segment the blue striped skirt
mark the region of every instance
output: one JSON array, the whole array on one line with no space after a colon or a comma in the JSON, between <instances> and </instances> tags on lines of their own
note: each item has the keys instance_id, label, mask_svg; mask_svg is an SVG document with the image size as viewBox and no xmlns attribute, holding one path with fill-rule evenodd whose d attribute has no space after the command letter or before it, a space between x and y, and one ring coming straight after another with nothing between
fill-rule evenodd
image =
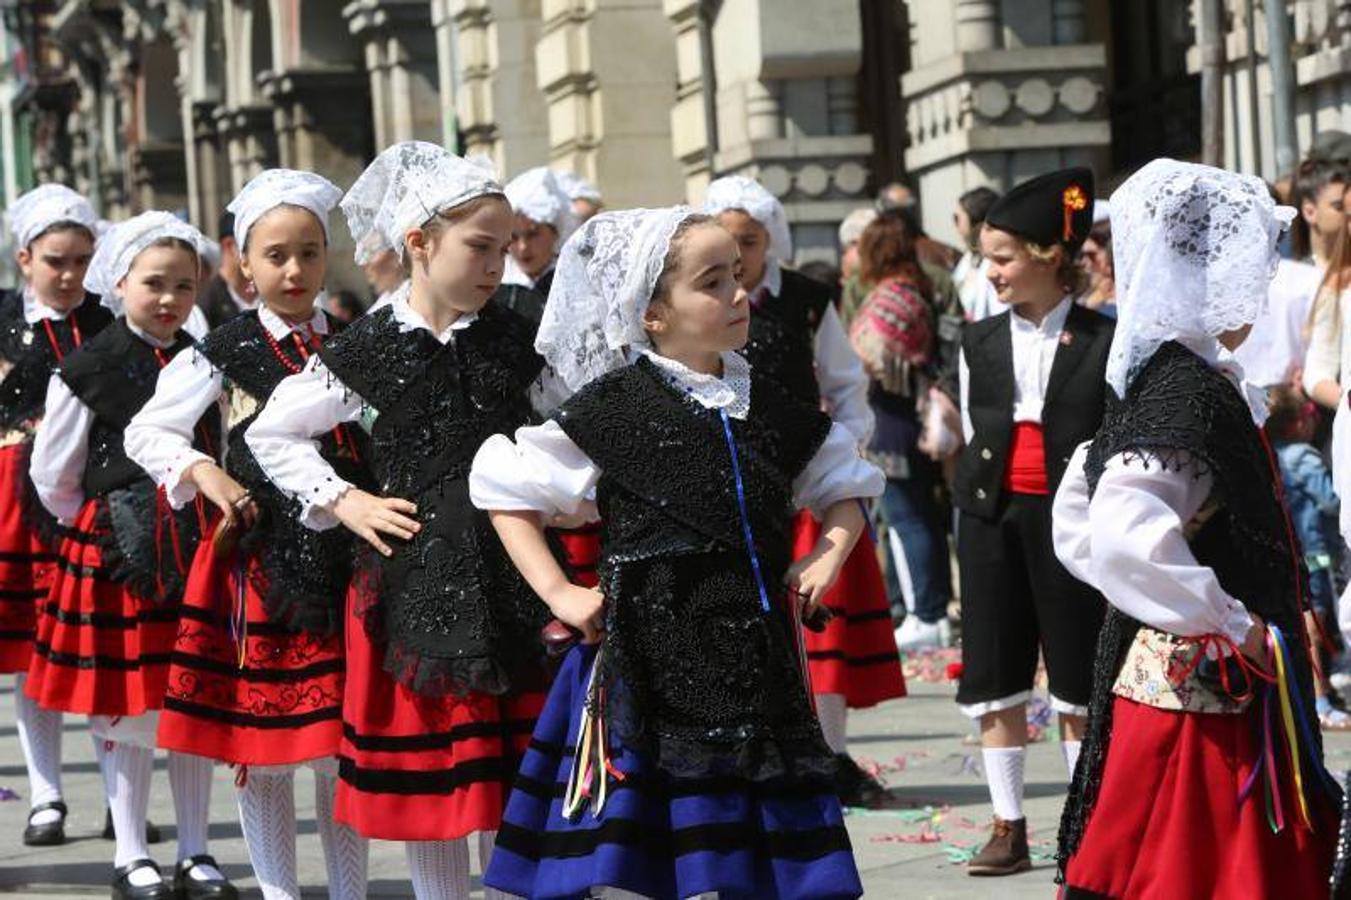
<instances>
[{"instance_id":1,"label":"blue striped skirt","mask_svg":"<svg viewBox=\"0 0 1351 900\"><path fill-rule=\"evenodd\" d=\"M857 898L862 890L838 799L822 786L754 782L728 777L677 780L661 775L640 754L611 741L611 759L625 780L610 782L610 795L599 817L588 804L570 820L562 815L562 798L569 774L594 647L578 647L569 652L553 685L510 795L492 859L484 878L485 885L527 898L581 898L617 889L649 897L676 900L714 891L722 898Z\"/></svg>"}]
</instances>

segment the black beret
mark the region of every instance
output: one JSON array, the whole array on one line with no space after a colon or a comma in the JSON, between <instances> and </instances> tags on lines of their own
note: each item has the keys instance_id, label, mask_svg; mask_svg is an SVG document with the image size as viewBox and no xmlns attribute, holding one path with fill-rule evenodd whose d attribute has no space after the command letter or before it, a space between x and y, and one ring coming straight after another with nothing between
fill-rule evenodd
<instances>
[{"instance_id":1,"label":"black beret","mask_svg":"<svg viewBox=\"0 0 1351 900\"><path fill-rule=\"evenodd\" d=\"M1085 167L1076 167L1048 173L1020 183L1003 195L990 209L986 218L987 225L1013 234L1033 243L1047 247L1062 243L1073 254L1078 252L1092 227L1095 186L1093 171Z\"/></svg>"}]
</instances>

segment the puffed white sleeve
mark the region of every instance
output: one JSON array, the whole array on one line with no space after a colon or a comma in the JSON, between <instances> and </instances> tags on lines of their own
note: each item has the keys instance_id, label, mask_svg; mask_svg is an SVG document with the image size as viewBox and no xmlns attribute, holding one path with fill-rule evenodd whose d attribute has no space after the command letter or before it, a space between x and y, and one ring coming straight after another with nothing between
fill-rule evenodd
<instances>
[{"instance_id":1,"label":"puffed white sleeve","mask_svg":"<svg viewBox=\"0 0 1351 900\"><path fill-rule=\"evenodd\" d=\"M1199 474L1189 462L1181 470L1118 455L1108 460L1089 505L1088 515L1092 578L1088 579L1115 607L1151 627L1186 638L1216 633L1241 644L1254 621L1244 606L1222 588L1214 571L1198 562L1187 544L1186 527L1196 518L1209 496L1214 481L1208 472Z\"/></svg>"},{"instance_id":2,"label":"puffed white sleeve","mask_svg":"<svg viewBox=\"0 0 1351 900\"><path fill-rule=\"evenodd\" d=\"M885 487L885 477L878 467L861 456L855 435L838 422L834 422L825 440L793 484L793 497L795 506L800 509L810 509L819 519L830 506L841 500L858 498L865 499L881 496Z\"/></svg>"},{"instance_id":3,"label":"puffed white sleeve","mask_svg":"<svg viewBox=\"0 0 1351 900\"><path fill-rule=\"evenodd\" d=\"M1089 508L1090 500L1084 464L1090 442L1084 442L1078 446L1071 457L1053 501L1052 512L1052 529L1053 549L1062 564L1075 578L1092 585L1091 561L1091 532L1089 522Z\"/></svg>"},{"instance_id":4,"label":"puffed white sleeve","mask_svg":"<svg viewBox=\"0 0 1351 900\"><path fill-rule=\"evenodd\" d=\"M861 361L850 344L838 314L833 305L828 305L816 332L815 343L815 357L818 383L832 418L847 428L861 447L871 439L875 425L875 416L868 400L869 380Z\"/></svg>"},{"instance_id":5,"label":"puffed white sleeve","mask_svg":"<svg viewBox=\"0 0 1351 900\"><path fill-rule=\"evenodd\" d=\"M492 435L478 450L473 461L469 481L471 502L479 509L490 510L536 511L548 518L586 514L601 471L591 459L571 440L556 421L549 420L541 424L517 429L514 441L505 435Z\"/></svg>"},{"instance_id":6,"label":"puffed white sleeve","mask_svg":"<svg viewBox=\"0 0 1351 900\"><path fill-rule=\"evenodd\" d=\"M131 420L124 432L124 447L129 458L147 472L158 485L164 488L171 506L177 510L196 497L196 485L183 479L190 466L202 461L220 463L193 447L194 430L201 416L214 404L219 404L223 388L223 376L202 354L189 349L179 353L160 371L153 396Z\"/></svg>"},{"instance_id":7,"label":"puffed white sleeve","mask_svg":"<svg viewBox=\"0 0 1351 900\"><path fill-rule=\"evenodd\" d=\"M1341 330L1337 308L1341 302L1341 298L1329 298L1321 290L1314 300L1315 310L1312 317L1309 341L1303 365L1302 385L1306 393L1312 395L1316 386L1323 381L1341 383Z\"/></svg>"},{"instance_id":8,"label":"puffed white sleeve","mask_svg":"<svg viewBox=\"0 0 1351 900\"><path fill-rule=\"evenodd\" d=\"M301 502L299 521L313 530L322 531L341 524L331 510L333 505L352 485L340 477L320 453L319 437L339 426L360 420L365 405L361 397L346 387L315 355L303 370L282 380L273 391L268 401L245 433L245 441L266 477L285 493Z\"/></svg>"},{"instance_id":9,"label":"puffed white sleeve","mask_svg":"<svg viewBox=\"0 0 1351 900\"><path fill-rule=\"evenodd\" d=\"M49 382L46 396L44 418L36 434L30 462L30 475L39 499L45 508L64 525L74 521L85 500L82 481L88 450L88 439L94 420L94 414L70 389L58 375L53 375Z\"/></svg>"}]
</instances>

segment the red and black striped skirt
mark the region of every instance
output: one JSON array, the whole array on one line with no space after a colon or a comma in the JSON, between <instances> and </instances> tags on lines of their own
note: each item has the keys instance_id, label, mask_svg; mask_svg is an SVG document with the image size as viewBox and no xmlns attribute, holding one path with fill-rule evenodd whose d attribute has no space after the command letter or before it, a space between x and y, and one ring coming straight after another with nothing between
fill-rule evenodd
<instances>
[{"instance_id":1,"label":"red and black striped skirt","mask_svg":"<svg viewBox=\"0 0 1351 900\"><path fill-rule=\"evenodd\" d=\"M56 556L41 540L25 520L23 512L31 441L0 448L0 673L26 672L29 668L36 631L38 611L47 596L55 569Z\"/></svg>"}]
</instances>

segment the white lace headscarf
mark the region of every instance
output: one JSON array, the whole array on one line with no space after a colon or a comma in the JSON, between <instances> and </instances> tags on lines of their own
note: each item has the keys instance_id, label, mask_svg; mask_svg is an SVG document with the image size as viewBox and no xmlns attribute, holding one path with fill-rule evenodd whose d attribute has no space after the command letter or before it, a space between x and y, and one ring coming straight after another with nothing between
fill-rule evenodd
<instances>
[{"instance_id":1,"label":"white lace headscarf","mask_svg":"<svg viewBox=\"0 0 1351 900\"><path fill-rule=\"evenodd\" d=\"M100 296L102 304L116 316L123 313L123 304L117 285L127 274L137 256L154 242L164 238L175 238L183 241L193 248L199 259L203 252L206 239L197 229L168 212L151 210L112 226L99 241L84 278L85 289Z\"/></svg>"},{"instance_id":2,"label":"white lace headscarf","mask_svg":"<svg viewBox=\"0 0 1351 900\"><path fill-rule=\"evenodd\" d=\"M576 229L579 223L571 208L571 200L555 173L545 167L535 167L513 178L505 187L505 193L515 213L523 215L535 222L552 226L558 234L557 246L561 246Z\"/></svg>"},{"instance_id":3,"label":"white lace headscarf","mask_svg":"<svg viewBox=\"0 0 1351 900\"><path fill-rule=\"evenodd\" d=\"M7 218L18 248L26 248L47 229L59 223L72 222L87 229L94 238L98 236L98 218L87 199L63 184L48 183L37 187L21 195L7 210Z\"/></svg>"},{"instance_id":4,"label":"white lace headscarf","mask_svg":"<svg viewBox=\"0 0 1351 900\"><path fill-rule=\"evenodd\" d=\"M791 262L793 251L791 235L784 208L778 199L758 182L750 178L742 176L727 176L711 182L707 191L704 212L716 216L728 210L739 210L744 212L766 229L769 238L768 255L779 262Z\"/></svg>"},{"instance_id":5,"label":"white lace headscarf","mask_svg":"<svg viewBox=\"0 0 1351 900\"><path fill-rule=\"evenodd\" d=\"M227 210L235 215L233 234L241 253L246 246L249 230L264 215L278 206L287 205L306 209L317 218L323 228L326 243L329 239L328 215L342 195L341 190L326 178L310 172L279 168L263 171L249 181L228 205Z\"/></svg>"},{"instance_id":6,"label":"white lace headscarf","mask_svg":"<svg viewBox=\"0 0 1351 900\"><path fill-rule=\"evenodd\" d=\"M599 205L602 201L602 196L598 188L589 181L572 172L564 171L555 173L559 183L570 200L583 200Z\"/></svg>"},{"instance_id":7,"label":"white lace headscarf","mask_svg":"<svg viewBox=\"0 0 1351 900\"><path fill-rule=\"evenodd\" d=\"M481 157L464 159L435 144L421 141L404 141L388 147L367 167L342 199L341 206L356 246L355 261L362 266L384 250L393 250L402 256L404 252L404 236L409 230L423 225L440 213L485 195L502 195L503 191L489 162Z\"/></svg>"},{"instance_id":8,"label":"white lace headscarf","mask_svg":"<svg viewBox=\"0 0 1351 900\"><path fill-rule=\"evenodd\" d=\"M648 343L642 320L659 281L674 233L695 211L685 205L666 208L605 211L588 220L563 246L534 346L574 393L595 378L626 363L625 349Z\"/></svg>"},{"instance_id":9,"label":"white lace headscarf","mask_svg":"<svg viewBox=\"0 0 1351 900\"><path fill-rule=\"evenodd\" d=\"M1106 381L1123 398L1128 386L1162 343L1176 340L1196 350L1218 351L1217 336L1255 322L1267 301L1269 284L1278 263L1277 240L1295 214L1293 208L1275 205L1262 179L1197 164L1161 159L1149 163L1124 182L1110 197L1119 317L1108 359Z\"/></svg>"}]
</instances>

